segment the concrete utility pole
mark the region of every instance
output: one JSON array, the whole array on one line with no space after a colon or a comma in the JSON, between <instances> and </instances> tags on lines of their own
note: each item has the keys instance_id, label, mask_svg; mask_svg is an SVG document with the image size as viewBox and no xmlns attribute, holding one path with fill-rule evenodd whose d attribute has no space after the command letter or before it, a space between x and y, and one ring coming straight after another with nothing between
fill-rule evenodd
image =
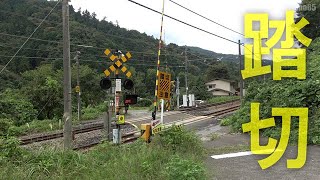
<instances>
[{"instance_id":1,"label":"concrete utility pole","mask_svg":"<svg viewBox=\"0 0 320 180\"><path fill-rule=\"evenodd\" d=\"M179 97L180 93L179 86L180 82L179 81L179 77L177 77L177 83L176 88L177 102L177 109L179 109L179 100L180 102Z\"/></svg>"},{"instance_id":2,"label":"concrete utility pole","mask_svg":"<svg viewBox=\"0 0 320 180\"><path fill-rule=\"evenodd\" d=\"M112 117L112 108L111 103L112 102L108 101L108 105L106 115L104 119L104 128L106 135L106 139L109 141L113 140L112 139L111 123Z\"/></svg>"},{"instance_id":3,"label":"concrete utility pole","mask_svg":"<svg viewBox=\"0 0 320 180\"><path fill-rule=\"evenodd\" d=\"M81 94L80 81L79 73L80 75L80 68L79 57L80 53L78 50L77 53L75 57L77 66L77 85L79 92L77 92L77 100L78 116L78 121L80 121L81 117L81 96L80 98Z\"/></svg>"},{"instance_id":4,"label":"concrete utility pole","mask_svg":"<svg viewBox=\"0 0 320 180\"><path fill-rule=\"evenodd\" d=\"M64 113L63 117L64 123L64 127L63 131L64 137L64 148L65 150L70 149L72 149L72 117L71 96L71 74L70 53L70 43L69 22L69 7L68 0L63 0L62 3L62 7L63 29L63 56L64 78Z\"/></svg>"},{"instance_id":5,"label":"concrete utility pole","mask_svg":"<svg viewBox=\"0 0 320 180\"><path fill-rule=\"evenodd\" d=\"M239 49L239 66L240 80L240 100L244 99L243 98L243 81L241 72L242 66L242 62L241 47L241 43L240 45L241 41L239 40L238 39Z\"/></svg>"},{"instance_id":6,"label":"concrete utility pole","mask_svg":"<svg viewBox=\"0 0 320 180\"><path fill-rule=\"evenodd\" d=\"M187 76L188 70L187 65L188 61L187 52L187 48L185 45L185 53L184 51L185 57L185 83L186 89L187 103L187 107L189 107L189 103L188 88L188 81Z\"/></svg>"}]
</instances>

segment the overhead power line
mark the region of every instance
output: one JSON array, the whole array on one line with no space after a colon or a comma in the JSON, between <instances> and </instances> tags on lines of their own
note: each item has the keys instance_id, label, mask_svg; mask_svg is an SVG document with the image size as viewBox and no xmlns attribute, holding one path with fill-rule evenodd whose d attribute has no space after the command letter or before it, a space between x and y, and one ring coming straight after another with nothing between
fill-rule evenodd
<instances>
[{"instance_id":1,"label":"overhead power line","mask_svg":"<svg viewBox=\"0 0 320 180\"><path fill-rule=\"evenodd\" d=\"M69 45L74 46L88 48L90 48L100 50L104 50L107 48L103 47L97 47L89 45L88 46L72 43ZM60 44L64 44L63 43L62 41L48 40L37 38L30 38L30 40L40 41L44 42ZM29 37L24 36L11 34L0 32L0 35L6 36L19 38L23 38L27 39ZM156 53L144 52L135 51L127 50L122 50L122 51L138 53L139 54L143 54L156 55ZM127 39L126 37L125 39Z\"/></svg>"},{"instance_id":2,"label":"overhead power line","mask_svg":"<svg viewBox=\"0 0 320 180\"><path fill-rule=\"evenodd\" d=\"M227 41L231 42L235 44L240 45L248 49L249 51L253 53L252 51L245 46L244 45L244 43L240 43L229 39L216 34L212 33L208 31L195 26L181 20L175 18L171 16L164 14L164 16L165 16L176 21L191 27L206 33L214 36ZM162 13L158 11L146 6L132 0L128 0L128 1L140 6L156 13L161 14L162 14ZM256 56L256 54L253 55Z\"/></svg>"},{"instance_id":3,"label":"overhead power line","mask_svg":"<svg viewBox=\"0 0 320 180\"><path fill-rule=\"evenodd\" d=\"M228 39L219 35L215 34L203 29L190 24L181 20L175 18L171 16L164 14L164 16L165 16L176 21L191 27L206 33L227 41L237 44L239 44L238 42ZM146 6L132 0L128 0L128 1L140 6L147 9L159 14L163 14L162 13L158 11Z\"/></svg>"},{"instance_id":4,"label":"overhead power line","mask_svg":"<svg viewBox=\"0 0 320 180\"><path fill-rule=\"evenodd\" d=\"M104 50L107 48L105 47L97 47L89 45L88 46L84 45L77 44L73 43L71 43L71 46L73 46L87 48L95 49L100 50ZM145 55L152 55L156 56L157 54L158 53L145 52L130 50L121 49L121 51ZM37 38L30 38L30 40L40 41L45 42L51 43L62 44L62 41L48 40ZM28 37L20 35L8 34L9 33L0 32L0 35L6 36L19 38L23 38L27 39ZM169 56L177 56L179 55L173 54L166 54Z\"/></svg>"},{"instance_id":5,"label":"overhead power line","mask_svg":"<svg viewBox=\"0 0 320 180\"><path fill-rule=\"evenodd\" d=\"M10 63L14 58L21 50L24 46L29 40L36 32L40 27L43 23L49 16L57 6L60 2L62 0L59 0L56 4L45 17L41 22L30 35L28 38L21 46L16 52L14 55L7 63L2 69L0 72L0 75Z\"/></svg>"},{"instance_id":6,"label":"overhead power line","mask_svg":"<svg viewBox=\"0 0 320 180\"><path fill-rule=\"evenodd\" d=\"M231 31L240 35L244 36L245 35L232 29L223 25L208 18L200 14L195 12L195 11L190 10L190 9L183 6L177 3L172 0L168 0L171 2L183 8L184 9L185 9L193 13L194 14L195 14L209 21L222 27Z\"/></svg>"},{"instance_id":7,"label":"overhead power line","mask_svg":"<svg viewBox=\"0 0 320 180\"><path fill-rule=\"evenodd\" d=\"M36 57L20 56L16 56L16 58L29 59L36 59L53 60L61 60L64 58L60 57L51 57L53 58L47 57ZM131 59L134 61L132 62L125 63L128 65L137 66L155 66L157 65L151 64L151 60L149 65L147 62L141 63L138 62L141 62L142 61L137 59ZM104 63L112 65L113 64L114 64L113 62L103 61L97 61L86 59L81 59L78 61L89 62ZM170 67L185 67L183 66L179 66L179 64L177 63L169 63ZM0 55L0 57L11 58L14 56ZM74 61L74 59L70 59L73 61ZM162 66L160 67L164 67L166 66ZM137 63L139 63L139 64L134 64ZM88 58L90 57L85 57ZM101 56L100 58L102 58Z\"/></svg>"},{"instance_id":8,"label":"overhead power line","mask_svg":"<svg viewBox=\"0 0 320 180\"><path fill-rule=\"evenodd\" d=\"M21 48L24 50L36 51L47 52L61 52L59 53L63 52L61 50L63 49L55 49L57 48L53 49L45 49L29 48ZM5 43L0 43L0 47L5 48L15 49L19 49L19 47L15 46ZM75 52L70 52L73 53Z\"/></svg>"}]
</instances>

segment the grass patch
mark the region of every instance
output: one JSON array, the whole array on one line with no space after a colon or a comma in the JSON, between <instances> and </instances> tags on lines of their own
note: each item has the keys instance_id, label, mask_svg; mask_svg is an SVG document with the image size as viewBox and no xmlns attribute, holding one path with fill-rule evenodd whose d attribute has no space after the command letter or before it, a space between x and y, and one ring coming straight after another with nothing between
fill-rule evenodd
<instances>
[{"instance_id":1,"label":"grass patch","mask_svg":"<svg viewBox=\"0 0 320 180\"><path fill-rule=\"evenodd\" d=\"M206 101L209 103L213 103L211 104L225 102L235 100L237 100L241 98L238 96L217 96L212 98Z\"/></svg>"},{"instance_id":2,"label":"grass patch","mask_svg":"<svg viewBox=\"0 0 320 180\"><path fill-rule=\"evenodd\" d=\"M103 103L96 106L89 106L85 108L82 109L81 121L92 120L99 118L103 113L107 111L107 104ZM77 116L75 113L73 116L74 121L76 121L77 117Z\"/></svg>"},{"instance_id":3,"label":"grass patch","mask_svg":"<svg viewBox=\"0 0 320 180\"><path fill-rule=\"evenodd\" d=\"M129 108L129 112L131 110L149 110L149 107L142 107L134 106L130 106Z\"/></svg>"},{"instance_id":4,"label":"grass patch","mask_svg":"<svg viewBox=\"0 0 320 180\"><path fill-rule=\"evenodd\" d=\"M220 135L216 133L213 133L209 135L211 141L212 141L216 140L220 138Z\"/></svg>"},{"instance_id":5,"label":"grass patch","mask_svg":"<svg viewBox=\"0 0 320 180\"><path fill-rule=\"evenodd\" d=\"M63 129L63 121L64 120L55 118L51 120L35 120L33 121L20 126L15 126L8 122L5 125L9 123L10 125L7 132L10 136L20 136L38 133L46 132L50 132ZM106 104L103 103L99 105L94 107L90 106L82 109L82 115L80 123L77 119L77 115L73 113L73 125L77 125L77 124L81 123L81 121L91 120L97 119L99 117L105 112L107 108ZM2 121L0 123L1 124L3 124ZM3 121L6 119L2 119ZM1 130L1 132L3 131L5 130ZM10 120L5 120L8 121Z\"/></svg>"},{"instance_id":6,"label":"grass patch","mask_svg":"<svg viewBox=\"0 0 320 180\"><path fill-rule=\"evenodd\" d=\"M36 133L47 132L58 130L63 128L63 123L61 120L57 120L56 119L52 120L36 120L29 123L27 123L21 126L11 126L8 131L9 135L14 136L19 136L32 134Z\"/></svg>"},{"instance_id":7,"label":"grass patch","mask_svg":"<svg viewBox=\"0 0 320 180\"><path fill-rule=\"evenodd\" d=\"M87 153L83 153L74 151L63 152L55 149L48 149L29 152L25 151L21 156L13 155L16 150L11 142L9 146L1 146L1 152L9 152L0 157L0 177L7 179L100 179L123 180L130 180L151 179L160 180L164 179L173 180L195 179L199 180L206 179L206 174L203 162L204 156L204 150L199 139L192 133L182 130L172 128L163 133L156 136L150 144L139 141L131 144L119 146L114 146L108 143L103 143Z\"/></svg>"}]
</instances>

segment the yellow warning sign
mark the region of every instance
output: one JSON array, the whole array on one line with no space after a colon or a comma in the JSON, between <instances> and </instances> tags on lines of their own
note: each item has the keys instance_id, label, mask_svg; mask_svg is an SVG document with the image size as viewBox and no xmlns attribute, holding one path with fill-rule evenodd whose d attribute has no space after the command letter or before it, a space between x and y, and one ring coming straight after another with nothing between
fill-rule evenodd
<instances>
[{"instance_id":1,"label":"yellow warning sign","mask_svg":"<svg viewBox=\"0 0 320 180\"><path fill-rule=\"evenodd\" d=\"M104 73L106 76L106 77L110 76L110 74L116 70L121 69L122 72L129 78L132 76L131 72L122 64L126 62L132 57L130 53L128 51L125 55L123 54L119 55L122 57L118 57L114 55L113 55L109 49L106 49L104 53L108 56L110 55L109 59L115 63L109 67L109 68L104 71Z\"/></svg>"},{"instance_id":2,"label":"yellow warning sign","mask_svg":"<svg viewBox=\"0 0 320 180\"><path fill-rule=\"evenodd\" d=\"M125 124L125 116L123 115L119 115L118 118L117 124Z\"/></svg>"},{"instance_id":3,"label":"yellow warning sign","mask_svg":"<svg viewBox=\"0 0 320 180\"><path fill-rule=\"evenodd\" d=\"M158 85L157 96L159 99L170 100L171 84L171 74L163 72L159 72L158 81Z\"/></svg>"},{"instance_id":4,"label":"yellow warning sign","mask_svg":"<svg viewBox=\"0 0 320 180\"><path fill-rule=\"evenodd\" d=\"M78 94L80 91L80 86L76 86L75 89L75 90Z\"/></svg>"}]
</instances>

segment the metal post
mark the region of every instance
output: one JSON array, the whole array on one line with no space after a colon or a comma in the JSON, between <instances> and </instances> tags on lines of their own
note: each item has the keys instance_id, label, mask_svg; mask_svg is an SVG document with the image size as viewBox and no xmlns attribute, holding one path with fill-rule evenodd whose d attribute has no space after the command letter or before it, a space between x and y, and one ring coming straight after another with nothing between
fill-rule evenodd
<instances>
[{"instance_id":1,"label":"metal post","mask_svg":"<svg viewBox=\"0 0 320 180\"><path fill-rule=\"evenodd\" d=\"M163 120L164 106L164 101L165 100L161 99L161 114L160 123L163 124Z\"/></svg>"},{"instance_id":2,"label":"metal post","mask_svg":"<svg viewBox=\"0 0 320 180\"><path fill-rule=\"evenodd\" d=\"M116 120L119 117L120 113L120 109L121 109L120 105L121 91L121 82L120 85L120 91L118 91L117 86L118 88L117 81L120 79L121 80L119 77L119 72L118 68L115 72L116 83L115 94L115 102L116 102L115 106L115 110ZM117 134L118 141L117 139L118 144L121 144L121 128L119 124L117 124L116 127L117 127L117 131L118 135ZM120 54L118 50L117 54L117 58L120 59L121 57L121 52Z\"/></svg>"},{"instance_id":3,"label":"metal post","mask_svg":"<svg viewBox=\"0 0 320 180\"><path fill-rule=\"evenodd\" d=\"M187 102L187 107L189 107L189 103L188 88L188 81L187 76L188 70L187 65L188 61L187 54L187 48L185 45L185 53L184 51L185 57L185 84L186 88Z\"/></svg>"},{"instance_id":4,"label":"metal post","mask_svg":"<svg viewBox=\"0 0 320 180\"><path fill-rule=\"evenodd\" d=\"M177 101L177 109L179 109L179 97L180 93L179 86L180 82L179 81L179 77L177 77L177 85L176 89Z\"/></svg>"},{"instance_id":5,"label":"metal post","mask_svg":"<svg viewBox=\"0 0 320 180\"><path fill-rule=\"evenodd\" d=\"M77 115L78 117L78 121L80 121L81 117L81 95L80 80L80 68L79 57L80 53L78 50L77 53L75 57L77 66L77 87L79 87L79 92L77 92L77 107L78 111Z\"/></svg>"},{"instance_id":6,"label":"metal post","mask_svg":"<svg viewBox=\"0 0 320 180\"><path fill-rule=\"evenodd\" d=\"M240 80L240 100L244 99L243 98L243 81L241 72L242 68L242 62L241 47L241 42L242 41L238 40L239 50L239 66Z\"/></svg>"},{"instance_id":7,"label":"metal post","mask_svg":"<svg viewBox=\"0 0 320 180\"><path fill-rule=\"evenodd\" d=\"M71 98L71 78L70 51L70 42L69 21L69 7L68 0L63 0L62 8L63 28L63 56L64 78L64 116L63 114L64 126L63 132L64 136L64 149L72 149L72 119Z\"/></svg>"}]
</instances>

